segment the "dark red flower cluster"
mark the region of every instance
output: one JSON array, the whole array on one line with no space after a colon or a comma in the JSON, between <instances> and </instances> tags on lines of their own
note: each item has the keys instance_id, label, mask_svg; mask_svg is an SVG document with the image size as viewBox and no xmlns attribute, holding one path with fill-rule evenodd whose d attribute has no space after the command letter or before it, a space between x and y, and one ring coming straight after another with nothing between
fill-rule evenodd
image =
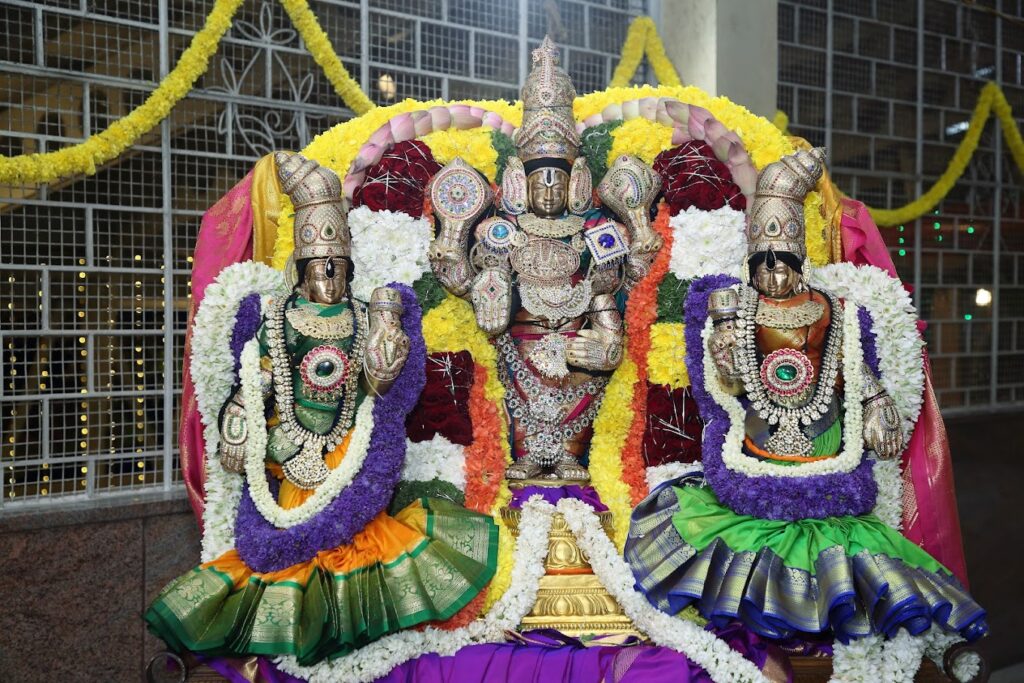
<instances>
[{"instance_id":1,"label":"dark red flower cluster","mask_svg":"<svg viewBox=\"0 0 1024 683\"><path fill-rule=\"evenodd\" d=\"M363 184L354 191L353 207L365 205L372 210L383 210L400 211L417 218L422 215L424 193L428 182L440 169L440 165L435 161L430 150L426 144L416 139L397 143L379 161L368 168Z\"/></svg>"},{"instance_id":2,"label":"dark red flower cluster","mask_svg":"<svg viewBox=\"0 0 1024 683\"><path fill-rule=\"evenodd\" d=\"M649 385L647 395L647 417L643 440L643 456L646 466L655 466L673 462L694 462L701 460L701 438L704 424L699 415L697 405L691 396L688 388L672 389L664 385Z\"/></svg>"},{"instance_id":3,"label":"dark red flower cluster","mask_svg":"<svg viewBox=\"0 0 1024 683\"><path fill-rule=\"evenodd\" d=\"M418 402L407 418L406 425L408 438L414 442L428 441L438 434L454 443L467 446L473 442L472 425L469 412L470 389L473 383L474 369L472 357L468 351L432 353L426 357L426 383Z\"/></svg>"},{"instance_id":4,"label":"dark red flower cluster","mask_svg":"<svg viewBox=\"0 0 1024 683\"><path fill-rule=\"evenodd\" d=\"M674 215L692 206L702 210L714 210L727 205L742 212L746 207L746 199L739 188L734 182L727 166L716 158L710 146L704 141L692 140L660 153L654 160L653 168L663 179L664 197L670 208L670 214Z\"/></svg>"}]
</instances>

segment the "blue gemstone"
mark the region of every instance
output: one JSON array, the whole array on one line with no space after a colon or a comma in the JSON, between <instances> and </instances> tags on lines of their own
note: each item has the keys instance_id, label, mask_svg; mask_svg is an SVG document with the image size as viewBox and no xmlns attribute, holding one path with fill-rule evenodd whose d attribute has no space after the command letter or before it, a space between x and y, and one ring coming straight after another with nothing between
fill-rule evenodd
<instances>
[{"instance_id":1,"label":"blue gemstone","mask_svg":"<svg viewBox=\"0 0 1024 683\"><path fill-rule=\"evenodd\" d=\"M503 239L508 236L509 232L508 227L504 225L499 224L493 228L492 232L494 236L498 239Z\"/></svg>"},{"instance_id":2,"label":"blue gemstone","mask_svg":"<svg viewBox=\"0 0 1024 683\"><path fill-rule=\"evenodd\" d=\"M598 236L598 244L602 247L606 249L610 249L615 245L616 241L614 237L611 234L605 233Z\"/></svg>"}]
</instances>

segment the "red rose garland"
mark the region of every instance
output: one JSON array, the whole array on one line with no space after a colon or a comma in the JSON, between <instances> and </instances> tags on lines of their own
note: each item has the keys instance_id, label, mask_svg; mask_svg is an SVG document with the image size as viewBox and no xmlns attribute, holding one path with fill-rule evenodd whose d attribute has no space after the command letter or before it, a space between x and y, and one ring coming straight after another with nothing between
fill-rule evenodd
<instances>
[{"instance_id":1,"label":"red rose garland","mask_svg":"<svg viewBox=\"0 0 1024 683\"><path fill-rule=\"evenodd\" d=\"M700 417L696 403L685 386L675 389L662 385L648 385L646 427L643 437L642 448L643 461L646 467L657 466L673 462L695 462L701 459L701 437L704 423Z\"/></svg>"},{"instance_id":2,"label":"red rose garland","mask_svg":"<svg viewBox=\"0 0 1024 683\"><path fill-rule=\"evenodd\" d=\"M426 187L430 180L442 167L435 161L428 145L418 140L411 140L398 143L367 170L364 182L353 193L353 207L365 206L375 211L386 210L403 212L415 218L421 215Z\"/></svg>"},{"instance_id":3,"label":"red rose garland","mask_svg":"<svg viewBox=\"0 0 1024 683\"><path fill-rule=\"evenodd\" d=\"M727 205L742 212L746 207L746 200L740 189L732 180L732 176L727 166L716 158L711 147L704 141L692 140L660 153L654 160L653 169L663 177L663 199L669 206L672 216L692 206L702 210L714 210Z\"/></svg>"}]
</instances>

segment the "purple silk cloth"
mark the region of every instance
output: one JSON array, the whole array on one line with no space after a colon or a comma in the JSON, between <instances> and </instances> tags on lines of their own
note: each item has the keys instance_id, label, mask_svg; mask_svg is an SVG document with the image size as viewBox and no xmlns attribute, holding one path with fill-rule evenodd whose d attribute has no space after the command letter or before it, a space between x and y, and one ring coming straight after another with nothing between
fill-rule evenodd
<instances>
[{"instance_id":1,"label":"purple silk cloth","mask_svg":"<svg viewBox=\"0 0 1024 683\"><path fill-rule=\"evenodd\" d=\"M427 654L394 669L376 683L710 683L711 679L702 669L675 651L647 645L623 647L588 647L566 645L555 647L515 644L483 644L466 647L450 657Z\"/></svg>"},{"instance_id":2,"label":"purple silk cloth","mask_svg":"<svg viewBox=\"0 0 1024 683\"><path fill-rule=\"evenodd\" d=\"M637 644L635 638L623 639L610 636L591 640L589 648L576 639L553 630L544 629L524 633L520 636L529 642L472 645L459 650L455 655L443 657L434 653L426 654L398 666L375 683L712 683L710 675L684 655L668 648ZM250 678L242 673L244 660L216 658L200 659L233 683L299 683L303 681L277 669L269 659L259 656L255 678ZM779 649L737 623L720 628L707 627L762 670L772 653L782 660ZM792 672L785 666L786 683L792 683ZM616 644L598 645L602 641Z\"/></svg>"},{"instance_id":3,"label":"purple silk cloth","mask_svg":"<svg viewBox=\"0 0 1024 683\"><path fill-rule=\"evenodd\" d=\"M514 509L521 509L524 503L533 495L540 495L547 502L553 505L565 498L569 498L581 500L589 505L597 512L603 512L609 509L601 501L599 496L595 489L590 486L582 487L577 484L559 487L528 486L513 490L511 502L509 506Z\"/></svg>"}]
</instances>

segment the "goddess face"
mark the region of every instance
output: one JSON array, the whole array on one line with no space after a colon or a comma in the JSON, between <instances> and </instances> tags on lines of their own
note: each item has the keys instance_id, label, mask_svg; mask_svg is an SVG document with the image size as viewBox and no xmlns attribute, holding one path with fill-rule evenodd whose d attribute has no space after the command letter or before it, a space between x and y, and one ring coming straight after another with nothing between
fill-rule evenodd
<instances>
[{"instance_id":1,"label":"goddess face","mask_svg":"<svg viewBox=\"0 0 1024 683\"><path fill-rule=\"evenodd\" d=\"M347 287L347 275L349 264L348 258L314 258L307 264L301 290L305 298L311 302L329 305L339 303L345 295Z\"/></svg>"},{"instance_id":2,"label":"goddess face","mask_svg":"<svg viewBox=\"0 0 1024 683\"><path fill-rule=\"evenodd\" d=\"M536 170L527 177L527 199L530 207L536 215L545 218L559 217L565 211L567 203L569 179L569 174L560 169L548 167Z\"/></svg>"},{"instance_id":3,"label":"goddess face","mask_svg":"<svg viewBox=\"0 0 1024 683\"><path fill-rule=\"evenodd\" d=\"M801 278L800 273L780 259L772 259L772 267L768 266L767 260L758 265L755 271L753 279L753 286L760 293L768 297L776 299L785 299L794 295Z\"/></svg>"}]
</instances>

